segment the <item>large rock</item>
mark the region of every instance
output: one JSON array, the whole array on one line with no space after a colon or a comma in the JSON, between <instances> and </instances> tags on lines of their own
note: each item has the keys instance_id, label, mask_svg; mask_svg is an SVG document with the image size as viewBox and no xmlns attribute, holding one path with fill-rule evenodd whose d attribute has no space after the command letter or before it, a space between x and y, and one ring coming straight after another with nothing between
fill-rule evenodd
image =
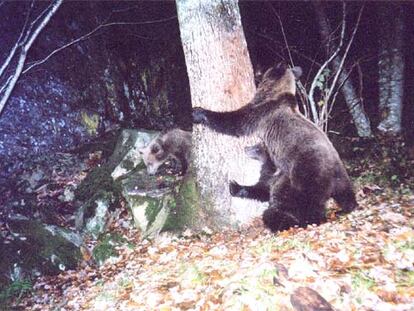
<instances>
[{"instance_id":1,"label":"large rock","mask_svg":"<svg viewBox=\"0 0 414 311\"><path fill-rule=\"evenodd\" d=\"M189 175L184 179L174 176L168 176L156 177L147 175L144 169L136 172L129 176L121 182L122 193L133 216L134 221L137 227L142 233L142 238L152 238L156 236L163 230L180 231L196 222L195 218L197 207L196 195L194 179Z\"/></svg>"},{"instance_id":2,"label":"large rock","mask_svg":"<svg viewBox=\"0 0 414 311\"><path fill-rule=\"evenodd\" d=\"M149 142L157 136L159 132L142 130L124 129L121 133L119 137L114 151L112 155L109 160L109 166L114 169L111 174L112 178L115 180L120 177L125 175L140 165L142 169L143 167L142 158L139 152L139 149L144 147L149 144Z\"/></svg>"},{"instance_id":3,"label":"large rock","mask_svg":"<svg viewBox=\"0 0 414 311\"><path fill-rule=\"evenodd\" d=\"M31 275L40 273L49 275L58 273L63 270L74 269L82 258L80 248L83 241L81 236L73 231L55 226L43 224L41 222L23 217L16 216L7 220L12 234L12 239L3 240L0 244L0 251L1 255L0 272L3 276L7 274L14 273L18 270Z\"/></svg>"},{"instance_id":4,"label":"large rock","mask_svg":"<svg viewBox=\"0 0 414 311\"><path fill-rule=\"evenodd\" d=\"M190 173L184 178L173 175L148 176L139 149L147 145L159 133L151 131L127 129L122 131L118 139L114 152L106 164L91 171L75 191L76 199L82 202L76 217L76 227L83 232L96 238L106 231L106 225L113 215L112 206L116 207L122 195L131 213L136 226L141 230L143 238L153 238L163 230L179 231L192 224L197 223L195 218L197 207L197 203L194 179Z\"/></svg>"},{"instance_id":5,"label":"large rock","mask_svg":"<svg viewBox=\"0 0 414 311\"><path fill-rule=\"evenodd\" d=\"M116 207L120 196L120 188L118 184L114 182L111 176L111 171L107 164L99 167L95 167L81 183L75 191L75 196L80 205L75 216L75 223L77 230L89 235L96 239L101 234L106 230L107 224L111 217L111 208Z\"/></svg>"},{"instance_id":6,"label":"large rock","mask_svg":"<svg viewBox=\"0 0 414 311\"><path fill-rule=\"evenodd\" d=\"M115 198L112 192L108 192L100 191L94 195L91 199L85 202L78 210L75 216L75 225L77 229L90 236L96 239L106 230L108 221L111 217L111 213L109 209L114 202Z\"/></svg>"}]
</instances>

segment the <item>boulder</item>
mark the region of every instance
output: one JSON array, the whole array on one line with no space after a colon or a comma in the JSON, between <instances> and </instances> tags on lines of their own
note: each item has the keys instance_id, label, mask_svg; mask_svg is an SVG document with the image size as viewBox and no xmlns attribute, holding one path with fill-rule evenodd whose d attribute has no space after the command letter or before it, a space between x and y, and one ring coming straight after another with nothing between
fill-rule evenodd
<instances>
[{"instance_id":1,"label":"boulder","mask_svg":"<svg viewBox=\"0 0 414 311\"><path fill-rule=\"evenodd\" d=\"M180 231L193 222L197 203L194 177L190 174L183 178L172 174L152 176L148 175L144 163L138 150L148 144L159 133L143 130L135 130L129 129L121 131L114 152L105 165L94 168L82 182L75 191L76 200L82 202L76 216L76 225L77 229L97 239L106 229L106 225L111 218L113 211L120 199L124 198L136 226L141 232L143 238L153 238L164 230Z\"/></svg>"},{"instance_id":2,"label":"boulder","mask_svg":"<svg viewBox=\"0 0 414 311\"><path fill-rule=\"evenodd\" d=\"M144 167L141 156L139 152L139 149L144 147L158 135L158 132L145 130L123 129L119 137L114 151L108 162L109 166L112 170L111 177L116 180L130 172L138 166L142 168Z\"/></svg>"},{"instance_id":3,"label":"boulder","mask_svg":"<svg viewBox=\"0 0 414 311\"><path fill-rule=\"evenodd\" d=\"M136 227L141 230L142 238L154 238L163 230L176 231L180 231L193 222L197 204L195 197L196 193L193 179L190 174L185 179L175 176L151 176L147 175L145 170L140 170L130 175L121 182L122 193L127 203L133 217Z\"/></svg>"},{"instance_id":4,"label":"boulder","mask_svg":"<svg viewBox=\"0 0 414 311\"><path fill-rule=\"evenodd\" d=\"M70 230L51 225L47 225L35 220L31 220L22 216L15 216L7 220L12 234L7 240L0 241L0 251L2 258L0 265L0 272L3 276L13 274L13 271L19 270L28 275L42 274L51 275L59 273L61 271L76 268L82 257L80 247L83 242L82 236Z\"/></svg>"}]
</instances>

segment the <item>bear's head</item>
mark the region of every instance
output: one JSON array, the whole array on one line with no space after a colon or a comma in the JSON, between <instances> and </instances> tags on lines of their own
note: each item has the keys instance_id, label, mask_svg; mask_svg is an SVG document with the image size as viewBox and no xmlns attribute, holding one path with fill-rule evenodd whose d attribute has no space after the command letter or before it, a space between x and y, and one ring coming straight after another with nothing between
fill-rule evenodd
<instances>
[{"instance_id":1,"label":"bear's head","mask_svg":"<svg viewBox=\"0 0 414 311\"><path fill-rule=\"evenodd\" d=\"M160 166L167 160L168 154L165 150L162 139L155 139L147 146L143 148L139 149L139 151L145 164L147 168L148 175L154 175L157 171Z\"/></svg>"},{"instance_id":2,"label":"bear's head","mask_svg":"<svg viewBox=\"0 0 414 311\"><path fill-rule=\"evenodd\" d=\"M297 66L290 68L284 63L280 63L268 69L264 74L262 79L257 88L256 95L259 95L261 100L273 100L277 99L280 95L286 93L294 95L296 94L296 82L300 77L302 73L302 69Z\"/></svg>"}]
</instances>

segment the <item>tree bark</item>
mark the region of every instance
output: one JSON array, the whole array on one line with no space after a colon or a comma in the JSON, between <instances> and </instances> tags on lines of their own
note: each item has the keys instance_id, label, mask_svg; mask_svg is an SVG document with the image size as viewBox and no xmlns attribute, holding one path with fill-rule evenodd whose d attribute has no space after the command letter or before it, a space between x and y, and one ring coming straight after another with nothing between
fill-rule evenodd
<instances>
[{"instance_id":1,"label":"tree bark","mask_svg":"<svg viewBox=\"0 0 414 311\"><path fill-rule=\"evenodd\" d=\"M253 98L255 89L253 72L242 27L238 5L236 0L203 0L199 1L183 0L177 0L177 10L181 36L189 80L193 107L197 106L216 111L236 110ZM257 204L252 201L231 197L228 188L228 183L230 179L246 183L252 183L259 178L259 165L252 160L248 160L243 149L246 144L253 143L251 138L236 138L216 133L205 127L198 125L193 127L193 160L196 171L196 178L202 205L213 219L214 225L233 225L246 222L252 216L258 214Z\"/></svg>"},{"instance_id":2,"label":"tree bark","mask_svg":"<svg viewBox=\"0 0 414 311\"><path fill-rule=\"evenodd\" d=\"M377 128L382 132L392 134L398 134L401 130L402 105L403 101L404 69L405 66L403 54L403 43L404 25L402 5L400 3L384 2L379 5L379 21L381 25L379 28L379 61L378 65L379 71L379 104L382 120Z\"/></svg>"},{"instance_id":3,"label":"tree bark","mask_svg":"<svg viewBox=\"0 0 414 311\"><path fill-rule=\"evenodd\" d=\"M358 134L361 137L372 137L372 132L370 122L365 112L360 100L352 83L348 76L350 76L344 67L339 77L339 84L342 85L341 91L344 97ZM322 40L326 42L328 46L327 50L328 54L336 48L332 47L329 47L331 33L332 33L330 24L324 11L323 5L318 1L313 2L319 26L319 30ZM337 72L340 68L341 61L339 57L335 57L332 61L331 66L334 72Z\"/></svg>"}]
</instances>

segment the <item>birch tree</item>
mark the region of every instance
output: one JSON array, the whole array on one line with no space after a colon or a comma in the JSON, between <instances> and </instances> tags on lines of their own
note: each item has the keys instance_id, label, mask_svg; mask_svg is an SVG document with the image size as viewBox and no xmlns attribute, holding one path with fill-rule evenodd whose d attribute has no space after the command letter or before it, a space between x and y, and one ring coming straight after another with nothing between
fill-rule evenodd
<instances>
[{"instance_id":1,"label":"birch tree","mask_svg":"<svg viewBox=\"0 0 414 311\"><path fill-rule=\"evenodd\" d=\"M331 26L325 12L323 4L318 1L313 2L319 26L319 30L322 41L326 42L327 46L327 55L334 55L330 63L332 70L336 73L338 73L338 81L341 86L342 84L341 90L346 102L349 111L351 115L359 137L372 137L372 132L370 122L368 117L365 112L360 99L350 79L349 74L344 66L342 61L346 56L345 54L342 59L339 55L335 55L334 54L337 47L335 47L330 39L332 33ZM343 34L340 34L340 40L343 41ZM346 23L345 18L343 18L342 23Z\"/></svg>"},{"instance_id":2,"label":"birch tree","mask_svg":"<svg viewBox=\"0 0 414 311\"><path fill-rule=\"evenodd\" d=\"M379 131L386 133L395 134L401 132L401 120L403 99L404 73L404 69L405 65L403 56L404 28L403 12L401 3L395 2L384 2L379 4L379 54L378 62L379 76L378 85L379 83L379 104L382 120L378 126Z\"/></svg>"},{"instance_id":3,"label":"birch tree","mask_svg":"<svg viewBox=\"0 0 414 311\"><path fill-rule=\"evenodd\" d=\"M253 97L255 89L253 72L242 27L237 0L176 0L181 37L189 80L193 107L197 106L216 111L236 110ZM254 161L246 159L243 148L250 138L235 138L216 133L205 127L198 125L193 127L193 153L197 184L200 192L201 204L205 206L209 214L214 214L215 223L233 224L247 220L249 216L258 212L252 201L235 198L231 198L228 188L228 183L230 179L247 183L253 183L258 177L259 166L254 167Z\"/></svg>"},{"instance_id":4,"label":"birch tree","mask_svg":"<svg viewBox=\"0 0 414 311\"><path fill-rule=\"evenodd\" d=\"M3 62L0 68L0 81L4 81L0 88L0 116L19 78L23 70L29 50L39 35L55 14L63 2L63 0L54 0L47 8L31 21L28 20L30 16L30 10L27 14L26 21L14 46L10 50L6 58Z\"/></svg>"}]
</instances>

